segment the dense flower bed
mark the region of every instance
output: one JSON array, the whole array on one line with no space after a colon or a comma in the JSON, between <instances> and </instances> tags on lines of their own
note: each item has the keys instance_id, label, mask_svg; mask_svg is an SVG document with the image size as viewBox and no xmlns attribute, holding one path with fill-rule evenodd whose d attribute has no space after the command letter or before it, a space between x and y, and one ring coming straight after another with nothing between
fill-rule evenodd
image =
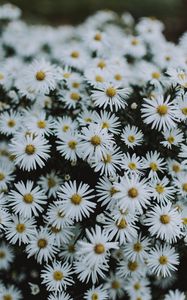
<instances>
[{"instance_id":1,"label":"dense flower bed","mask_svg":"<svg viewBox=\"0 0 187 300\"><path fill-rule=\"evenodd\" d=\"M143 18L136 24L130 14L119 16L109 11L100 11L77 27L65 26L54 28L47 26L29 25L19 19L21 13L19 9L10 5L0 6L0 132L1 136L0 149L0 277L0 300L15 300L35 298L53 300L85 299L90 300L120 299L141 300L159 299L170 300L184 300L186 287L184 281L187 256L186 246L187 218L187 155L186 132L187 106L187 34L184 34L177 45L167 41L162 32L165 26L157 19Z\"/></svg>"}]
</instances>

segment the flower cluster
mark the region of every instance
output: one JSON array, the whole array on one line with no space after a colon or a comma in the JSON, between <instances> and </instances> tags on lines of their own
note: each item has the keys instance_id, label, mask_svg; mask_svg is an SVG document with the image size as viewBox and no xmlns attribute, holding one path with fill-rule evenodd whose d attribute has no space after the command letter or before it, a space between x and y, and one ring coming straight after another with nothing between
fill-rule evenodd
<instances>
[{"instance_id":1,"label":"flower cluster","mask_svg":"<svg viewBox=\"0 0 187 300\"><path fill-rule=\"evenodd\" d=\"M132 16L126 13L121 16L109 11L100 11L78 26L64 26L53 28L48 26L28 25L20 19L20 9L10 5L0 6L0 136L0 238L0 299L11 300L30 299L31 294L50 300L69 300L76 299L95 300L118 299L141 300L161 299L168 300L185 300L185 287L183 280L187 255L187 130L187 34L183 35L177 45L166 40L163 34L164 25L156 19L143 18L136 24Z\"/></svg>"}]
</instances>

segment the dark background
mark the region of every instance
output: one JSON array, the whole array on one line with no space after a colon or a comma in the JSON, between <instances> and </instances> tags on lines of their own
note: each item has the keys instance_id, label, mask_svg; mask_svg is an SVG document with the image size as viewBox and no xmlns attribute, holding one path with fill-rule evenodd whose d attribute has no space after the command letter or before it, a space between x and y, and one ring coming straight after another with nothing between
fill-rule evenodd
<instances>
[{"instance_id":1,"label":"dark background","mask_svg":"<svg viewBox=\"0 0 187 300\"><path fill-rule=\"evenodd\" d=\"M53 25L66 24L77 24L81 22L89 15L100 9L108 9L113 10L119 13L123 13L125 11L129 11L136 19L145 16L154 16L160 19L165 23L166 27L165 33L168 39L176 41L179 36L185 31L187 30L187 0L12 0L8 1L0 0L0 4L9 2L18 6L23 10L23 18L32 23L45 23Z\"/></svg>"}]
</instances>

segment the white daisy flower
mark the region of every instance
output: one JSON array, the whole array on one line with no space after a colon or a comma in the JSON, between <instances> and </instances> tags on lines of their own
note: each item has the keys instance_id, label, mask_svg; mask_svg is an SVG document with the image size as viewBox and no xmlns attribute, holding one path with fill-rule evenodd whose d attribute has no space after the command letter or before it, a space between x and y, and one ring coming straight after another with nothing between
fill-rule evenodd
<instances>
[{"instance_id":1,"label":"white daisy flower","mask_svg":"<svg viewBox=\"0 0 187 300\"><path fill-rule=\"evenodd\" d=\"M147 257L147 254L149 250L150 246L150 241L148 238L144 237L142 237L141 232L138 237L134 238L131 242L126 243L123 248L125 256L128 259L132 261L139 261L144 262Z\"/></svg>"},{"instance_id":2,"label":"white daisy flower","mask_svg":"<svg viewBox=\"0 0 187 300\"><path fill-rule=\"evenodd\" d=\"M27 112L25 116L25 123L30 132L36 133L36 135L49 135L53 133L52 128L53 130L53 119L50 115L47 119L46 113L43 111L42 111L39 113L35 112L31 113L32 112Z\"/></svg>"},{"instance_id":3,"label":"white daisy flower","mask_svg":"<svg viewBox=\"0 0 187 300\"><path fill-rule=\"evenodd\" d=\"M66 290L66 286L72 285L74 282L72 278L72 273L71 266L67 263L63 263L56 261L55 261L51 264L53 265L47 265L45 268L41 273L42 283L46 285L48 291L52 291L59 292L63 291L64 287Z\"/></svg>"},{"instance_id":4,"label":"white daisy flower","mask_svg":"<svg viewBox=\"0 0 187 300\"><path fill-rule=\"evenodd\" d=\"M131 276L140 276L140 277L145 275L146 268L144 263L138 260L130 260L126 259L119 262L117 268L117 275L123 278L125 278Z\"/></svg>"},{"instance_id":5,"label":"white daisy flower","mask_svg":"<svg viewBox=\"0 0 187 300\"><path fill-rule=\"evenodd\" d=\"M16 190L11 190L8 196L9 206L11 206L15 214L18 214L26 218L30 218L33 216L31 215L37 216L42 212L44 208L43 209L42 205L46 204L47 197L46 196L43 191L38 186L34 187L34 182L27 180L25 185L23 181L18 182L15 186Z\"/></svg>"},{"instance_id":6,"label":"white daisy flower","mask_svg":"<svg viewBox=\"0 0 187 300\"><path fill-rule=\"evenodd\" d=\"M50 204L48 207L46 214L46 216L44 216L44 221L45 219L46 223L50 224L57 229L68 225L72 225L73 224L73 220L71 218L67 217L65 213L62 210L61 205L60 205L55 202L54 204Z\"/></svg>"},{"instance_id":7,"label":"white daisy flower","mask_svg":"<svg viewBox=\"0 0 187 300\"><path fill-rule=\"evenodd\" d=\"M169 180L166 176L161 179L155 178L151 181L150 182L150 190L152 194L153 199L157 200L158 203L166 203L174 198L175 188L171 187L173 186L168 186L169 182Z\"/></svg>"},{"instance_id":8,"label":"white daisy flower","mask_svg":"<svg viewBox=\"0 0 187 300\"><path fill-rule=\"evenodd\" d=\"M84 293L84 299L87 300L91 300L95 299L100 300L107 300L108 298L108 291L102 286L104 285L101 285L96 287L94 286L88 290Z\"/></svg>"},{"instance_id":9,"label":"white daisy flower","mask_svg":"<svg viewBox=\"0 0 187 300\"><path fill-rule=\"evenodd\" d=\"M152 249L148 255L147 260L147 265L150 270L152 274L159 276L161 275L164 277L171 276L171 272L177 270L176 265L180 264L179 263L179 255L176 253L174 248L173 248L169 245L159 246L157 245Z\"/></svg>"},{"instance_id":10,"label":"white daisy flower","mask_svg":"<svg viewBox=\"0 0 187 300\"><path fill-rule=\"evenodd\" d=\"M0 293L0 298L1 300L8 299L19 300L23 299L21 292L18 288L13 285L8 285L6 286L1 286Z\"/></svg>"},{"instance_id":11,"label":"white daisy flower","mask_svg":"<svg viewBox=\"0 0 187 300\"><path fill-rule=\"evenodd\" d=\"M187 173L185 172L180 172L182 173L177 176L177 177L173 179L174 186L176 187L176 192L177 192L182 196L186 198L187 196Z\"/></svg>"},{"instance_id":12,"label":"white daisy flower","mask_svg":"<svg viewBox=\"0 0 187 300\"><path fill-rule=\"evenodd\" d=\"M9 245L4 243L5 242L1 242L0 245L0 270L8 270L13 262L15 257L13 250Z\"/></svg>"},{"instance_id":13,"label":"white daisy flower","mask_svg":"<svg viewBox=\"0 0 187 300\"><path fill-rule=\"evenodd\" d=\"M155 235L161 239L166 241L169 243L176 242L178 237L183 233L181 232L182 226L182 221L180 213L177 210L177 208L173 208L171 202L167 202L167 204L163 205L156 205L152 210L147 212L147 217L145 220L145 224L150 227L149 228L148 230L150 231L151 235Z\"/></svg>"},{"instance_id":14,"label":"white daisy flower","mask_svg":"<svg viewBox=\"0 0 187 300\"><path fill-rule=\"evenodd\" d=\"M118 117L117 117L113 114L109 112L105 111L100 111L100 114L96 113L94 115L94 122L101 126L101 128L105 128L109 130L108 131L114 134L118 134L120 130L119 129L120 123Z\"/></svg>"},{"instance_id":15,"label":"white daisy flower","mask_svg":"<svg viewBox=\"0 0 187 300\"><path fill-rule=\"evenodd\" d=\"M164 99L163 95L161 95L154 99L144 99L145 103L143 103L141 111L142 113L142 117L145 123L147 124L151 124L151 128L159 131L164 130L170 129L176 126L176 122L178 121L177 116L177 110L176 106L174 102L170 100L170 96L167 97L167 99Z\"/></svg>"},{"instance_id":16,"label":"white daisy flower","mask_svg":"<svg viewBox=\"0 0 187 300\"><path fill-rule=\"evenodd\" d=\"M171 149L173 145L175 146L179 146L181 142L185 141L184 140L184 136L183 132L179 129L178 128L174 128L174 129L167 130L163 132L164 137L164 141L161 142L161 144L162 144L166 147L170 149Z\"/></svg>"},{"instance_id":17,"label":"white daisy flower","mask_svg":"<svg viewBox=\"0 0 187 300\"><path fill-rule=\"evenodd\" d=\"M96 186L97 196L99 197L98 199L99 203L100 201L102 206L107 205L107 208L111 205L117 202L113 199L113 195L117 193L120 190L118 190L114 187L115 183L110 181L106 176L100 178L99 181Z\"/></svg>"},{"instance_id":18,"label":"white daisy flower","mask_svg":"<svg viewBox=\"0 0 187 300\"><path fill-rule=\"evenodd\" d=\"M127 99L128 99L131 92L131 89L129 88L121 88L112 84L108 83L103 83L103 85L97 88L99 89L92 91L92 96L91 96L96 106L105 108L108 107L109 107L112 112L115 108L115 111L117 111L121 108L123 108L127 105L126 100Z\"/></svg>"},{"instance_id":19,"label":"white daisy flower","mask_svg":"<svg viewBox=\"0 0 187 300\"><path fill-rule=\"evenodd\" d=\"M151 293L150 286L149 288L150 283L146 277L142 277L133 276L126 281L126 285L125 289L130 298L131 299L135 300L139 299L140 300L142 299L151 300Z\"/></svg>"},{"instance_id":20,"label":"white daisy flower","mask_svg":"<svg viewBox=\"0 0 187 300\"><path fill-rule=\"evenodd\" d=\"M58 294L55 292L50 294L48 298L46 299L49 300L74 300L70 297L71 296L63 291L59 292Z\"/></svg>"},{"instance_id":21,"label":"white daisy flower","mask_svg":"<svg viewBox=\"0 0 187 300\"><path fill-rule=\"evenodd\" d=\"M73 131L72 132L77 128L77 122L72 120L70 117L64 116L66 117L60 118L62 117L57 117L56 121L55 119L54 122L54 131L57 137L60 138L65 135L63 134L65 133Z\"/></svg>"},{"instance_id":22,"label":"white daisy flower","mask_svg":"<svg viewBox=\"0 0 187 300\"><path fill-rule=\"evenodd\" d=\"M66 214L65 215L68 217L76 220L77 221L81 221L83 217L85 218L90 216L90 213L93 212L95 207L96 207L96 203L89 201L95 196L89 194L93 192L93 191L89 186L88 184L81 183L78 185L76 181L68 181L70 182L65 182L60 188L59 192L57 193L60 200L58 203L61 207L61 212Z\"/></svg>"},{"instance_id":23,"label":"white daisy flower","mask_svg":"<svg viewBox=\"0 0 187 300\"><path fill-rule=\"evenodd\" d=\"M160 158L160 153L159 153L156 151L149 151L151 152L147 152L145 158L142 159L143 166L144 168L149 170L149 175L147 175L151 178L157 178L158 176L157 172L158 173L159 172L163 173L165 169L165 163L163 158Z\"/></svg>"},{"instance_id":24,"label":"white daisy flower","mask_svg":"<svg viewBox=\"0 0 187 300\"><path fill-rule=\"evenodd\" d=\"M112 272L110 272L109 276L105 278L105 282L104 286L108 291L111 299L114 300L115 300L124 296L125 291L125 287L124 283L125 283L124 279L117 275Z\"/></svg>"},{"instance_id":25,"label":"white daisy flower","mask_svg":"<svg viewBox=\"0 0 187 300\"><path fill-rule=\"evenodd\" d=\"M142 144L143 140L143 135L142 131L137 128L139 127L127 125L123 130L121 136L122 141L130 148L135 148L133 147L138 146Z\"/></svg>"},{"instance_id":26,"label":"white daisy flower","mask_svg":"<svg viewBox=\"0 0 187 300\"><path fill-rule=\"evenodd\" d=\"M184 292L180 292L177 288L176 290L172 291L174 290L170 290L165 296L164 300L185 300L186 296L185 296Z\"/></svg>"},{"instance_id":27,"label":"white daisy flower","mask_svg":"<svg viewBox=\"0 0 187 300\"><path fill-rule=\"evenodd\" d=\"M6 190L8 185L14 180L15 176L15 175L11 174L14 172L14 165L11 164L13 163L7 163L7 162L0 159L0 190Z\"/></svg>"},{"instance_id":28,"label":"white daisy flower","mask_svg":"<svg viewBox=\"0 0 187 300\"><path fill-rule=\"evenodd\" d=\"M38 168L36 167L39 165L41 169L45 164L45 161L50 157L48 153L49 153L50 145L49 145L47 140L41 136L39 134L38 136L32 135L26 135L25 137L21 137L16 139L12 139L11 143L9 146L9 150L12 155L15 156L15 164L19 166L22 169L28 171Z\"/></svg>"},{"instance_id":29,"label":"white daisy flower","mask_svg":"<svg viewBox=\"0 0 187 300\"><path fill-rule=\"evenodd\" d=\"M59 175L55 170L53 170L49 173L48 173L44 176L42 175L39 179L37 183L41 186L43 190L47 193L48 197L52 197L50 196L56 197L58 191L60 186L63 182L62 178Z\"/></svg>"},{"instance_id":30,"label":"white daisy flower","mask_svg":"<svg viewBox=\"0 0 187 300\"><path fill-rule=\"evenodd\" d=\"M21 124L21 120L22 120L21 116L19 112L14 111L10 110L12 111L8 112L7 111L0 114L0 132L8 136L13 135L19 128Z\"/></svg>"},{"instance_id":31,"label":"white daisy flower","mask_svg":"<svg viewBox=\"0 0 187 300\"><path fill-rule=\"evenodd\" d=\"M121 168L124 169L127 174L137 174L141 175L143 174L142 169L143 169L142 158L138 156L134 153L131 156L128 152L125 154L123 154L121 162Z\"/></svg>"},{"instance_id":32,"label":"white daisy flower","mask_svg":"<svg viewBox=\"0 0 187 300\"><path fill-rule=\"evenodd\" d=\"M77 132L76 131L72 132L68 132L62 135L61 134L61 139L57 141L58 144L57 149L61 154L61 155L65 157L66 160L76 161L78 157L81 157L81 150L82 148L80 142L81 140Z\"/></svg>"}]
</instances>

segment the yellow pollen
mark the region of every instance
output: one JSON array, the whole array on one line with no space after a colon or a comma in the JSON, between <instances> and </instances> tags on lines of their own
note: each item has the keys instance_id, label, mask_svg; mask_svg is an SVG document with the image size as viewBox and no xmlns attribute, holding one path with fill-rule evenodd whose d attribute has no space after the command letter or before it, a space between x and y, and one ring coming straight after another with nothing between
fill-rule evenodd
<instances>
[{"instance_id":1,"label":"yellow pollen","mask_svg":"<svg viewBox=\"0 0 187 300\"><path fill-rule=\"evenodd\" d=\"M25 148L25 153L29 155L33 155L35 153L35 149L36 150L34 145L30 144L28 144Z\"/></svg>"},{"instance_id":2,"label":"yellow pollen","mask_svg":"<svg viewBox=\"0 0 187 300\"><path fill-rule=\"evenodd\" d=\"M159 72L153 72L152 74L152 78L157 79L159 79L161 75Z\"/></svg>"},{"instance_id":3,"label":"yellow pollen","mask_svg":"<svg viewBox=\"0 0 187 300\"><path fill-rule=\"evenodd\" d=\"M74 205L79 205L81 203L82 199L82 197L78 194L74 194L73 196L72 194L71 201Z\"/></svg>"},{"instance_id":4,"label":"yellow pollen","mask_svg":"<svg viewBox=\"0 0 187 300\"><path fill-rule=\"evenodd\" d=\"M103 244L97 244L96 246L95 244L94 250L96 254L103 254L105 252L105 248Z\"/></svg>"},{"instance_id":5,"label":"yellow pollen","mask_svg":"<svg viewBox=\"0 0 187 300\"><path fill-rule=\"evenodd\" d=\"M172 170L176 173L180 172L181 169L180 166L181 165L175 164L172 166Z\"/></svg>"},{"instance_id":6,"label":"yellow pollen","mask_svg":"<svg viewBox=\"0 0 187 300\"><path fill-rule=\"evenodd\" d=\"M101 60L98 64L97 66L101 69L105 68L106 66L106 65L105 61Z\"/></svg>"},{"instance_id":7,"label":"yellow pollen","mask_svg":"<svg viewBox=\"0 0 187 300\"><path fill-rule=\"evenodd\" d=\"M118 81L122 80L122 76L119 74L115 74L114 78L116 78L114 79Z\"/></svg>"},{"instance_id":8,"label":"yellow pollen","mask_svg":"<svg viewBox=\"0 0 187 300\"><path fill-rule=\"evenodd\" d=\"M130 162L128 165L128 167L132 170L133 170L137 169L136 164L134 162Z\"/></svg>"},{"instance_id":9,"label":"yellow pollen","mask_svg":"<svg viewBox=\"0 0 187 300\"><path fill-rule=\"evenodd\" d=\"M128 137L128 141L131 143L133 143L135 141L135 137L133 135L129 135Z\"/></svg>"},{"instance_id":10,"label":"yellow pollen","mask_svg":"<svg viewBox=\"0 0 187 300\"><path fill-rule=\"evenodd\" d=\"M112 289L119 289L121 286L120 282L116 280L114 280L111 285Z\"/></svg>"},{"instance_id":11,"label":"yellow pollen","mask_svg":"<svg viewBox=\"0 0 187 300\"><path fill-rule=\"evenodd\" d=\"M184 225L187 225L187 217L183 217L185 218L182 218L182 221Z\"/></svg>"},{"instance_id":12,"label":"yellow pollen","mask_svg":"<svg viewBox=\"0 0 187 300\"><path fill-rule=\"evenodd\" d=\"M72 85L73 88L79 88L80 87L80 83L77 82L73 82Z\"/></svg>"},{"instance_id":13,"label":"yellow pollen","mask_svg":"<svg viewBox=\"0 0 187 300\"><path fill-rule=\"evenodd\" d=\"M4 78L4 76L1 72L0 74L0 80L3 80Z\"/></svg>"},{"instance_id":14,"label":"yellow pollen","mask_svg":"<svg viewBox=\"0 0 187 300\"><path fill-rule=\"evenodd\" d=\"M46 122L43 120L41 120L37 122L37 124L38 128L43 129L46 127Z\"/></svg>"},{"instance_id":15,"label":"yellow pollen","mask_svg":"<svg viewBox=\"0 0 187 300\"><path fill-rule=\"evenodd\" d=\"M91 297L91 300L99 300L99 298L98 293L93 293Z\"/></svg>"},{"instance_id":16,"label":"yellow pollen","mask_svg":"<svg viewBox=\"0 0 187 300\"><path fill-rule=\"evenodd\" d=\"M64 279L64 276L62 272L60 271L55 271L53 274L53 279L56 281L60 281Z\"/></svg>"},{"instance_id":17,"label":"yellow pollen","mask_svg":"<svg viewBox=\"0 0 187 300\"><path fill-rule=\"evenodd\" d=\"M150 165L150 169L153 171L158 171L158 166L155 162L151 162Z\"/></svg>"},{"instance_id":18,"label":"yellow pollen","mask_svg":"<svg viewBox=\"0 0 187 300\"><path fill-rule=\"evenodd\" d=\"M52 226L51 229L52 232L56 234L60 232L61 230L61 228L58 228L54 226Z\"/></svg>"},{"instance_id":19,"label":"yellow pollen","mask_svg":"<svg viewBox=\"0 0 187 300\"><path fill-rule=\"evenodd\" d=\"M173 144L175 140L176 139L172 136L169 136L167 140L170 144Z\"/></svg>"},{"instance_id":20,"label":"yellow pollen","mask_svg":"<svg viewBox=\"0 0 187 300\"><path fill-rule=\"evenodd\" d=\"M70 98L75 101L81 100L80 99L80 95L78 93L74 92L70 94Z\"/></svg>"},{"instance_id":21,"label":"yellow pollen","mask_svg":"<svg viewBox=\"0 0 187 300\"><path fill-rule=\"evenodd\" d=\"M35 76L38 81L43 81L44 80L46 76L45 72L41 71L38 71Z\"/></svg>"},{"instance_id":22,"label":"yellow pollen","mask_svg":"<svg viewBox=\"0 0 187 300\"><path fill-rule=\"evenodd\" d=\"M110 163L111 163L112 156L108 154L104 157L103 156L103 160L105 164Z\"/></svg>"},{"instance_id":23,"label":"yellow pollen","mask_svg":"<svg viewBox=\"0 0 187 300\"><path fill-rule=\"evenodd\" d=\"M163 105L159 105L157 108L157 113L161 116L165 116L168 112L168 106L164 104Z\"/></svg>"},{"instance_id":24,"label":"yellow pollen","mask_svg":"<svg viewBox=\"0 0 187 300\"><path fill-rule=\"evenodd\" d=\"M100 83L104 82L104 78L102 76L98 75L95 76L95 81L98 82L102 82Z\"/></svg>"},{"instance_id":25,"label":"yellow pollen","mask_svg":"<svg viewBox=\"0 0 187 300\"><path fill-rule=\"evenodd\" d=\"M127 223L125 219L123 217L119 223L117 223L117 227L120 229L123 229L127 227Z\"/></svg>"},{"instance_id":26,"label":"yellow pollen","mask_svg":"<svg viewBox=\"0 0 187 300\"><path fill-rule=\"evenodd\" d=\"M71 53L71 57L76 59L79 58L80 54L78 51L74 51Z\"/></svg>"},{"instance_id":27,"label":"yellow pollen","mask_svg":"<svg viewBox=\"0 0 187 300\"><path fill-rule=\"evenodd\" d=\"M115 96L116 94L116 89L114 87L110 87L106 89L106 95L111 98Z\"/></svg>"},{"instance_id":28,"label":"yellow pollen","mask_svg":"<svg viewBox=\"0 0 187 300\"><path fill-rule=\"evenodd\" d=\"M183 191L187 192L187 183L184 183L182 186Z\"/></svg>"},{"instance_id":29,"label":"yellow pollen","mask_svg":"<svg viewBox=\"0 0 187 300\"><path fill-rule=\"evenodd\" d=\"M136 198L138 195L138 190L135 188L133 187L129 189L128 192L128 196L131 198Z\"/></svg>"},{"instance_id":30,"label":"yellow pollen","mask_svg":"<svg viewBox=\"0 0 187 300\"><path fill-rule=\"evenodd\" d=\"M43 248L47 247L47 243L48 245L47 240L43 239L39 239L37 244L39 248L43 249Z\"/></svg>"},{"instance_id":31,"label":"yellow pollen","mask_svg":"<svg viewBox=\"0 0 187 300\"><path fill-rule=\"evenodd\" d=\"M6 258L5 257L6 255L4 251L0 250L0 259Z\"/></svg>"},{"instance_id":32,"label":"yellow pollen","mask_svg":"<svg viewBox=\"0 0 187 300\"><path fill-rule=\"evenodd\" d=\"M136 269L138 268L138 263L135 261L130 261L128 264L128 266L129 270L133 272L137 270Z\"/></svg>"},{"instance_id":33,"label":"yellow pollen","mask_svg":"<svg viewBox=\"0 0 187 300\"><path fill-rule=\"evenodd\" d=\"M141 287L140 283L138 282L134 284L134 288L135 290L139 290Z\"/></svg>"},{"instance_id":34,"label":"yellow pollen","mask_svg":"<svg viewBox=\"0 0 187 300\"><path fill-rule=\"evenodd\" d=\"M75 248L74 244L70 244L68 247L68 251L71 253L74 253L75 252Z\"/></svg>"},{"instance_id":35,"label":"yellow pollen","mask_svg":"<svg viewBox=\"0 0 187 300\"><path fill-rule=\"evenodd\" d=\"M71 73L64 73L63 77L67 79L68 78L71 76Z\"/></svg>"},{"instance_id":36,"label":"yellow pollen","mask_svg":"<svg viewBox=\"0 0 187 300\"><path fill-rule=\"evenodd\" d=\"M110 127L109 123L105 121L105 122L102 123L102 127L103 129L106 128L108 129Z\"/></svg>"},{"instance_id":37,"label":"yellow pollen","mask_svg":"<svg viewBox=\"0 0 187 300\"><path fill-rule=\"evenodd\" d=\"M52 178L48 178L47 185L48 183L48 188L52 188L56 186L56 181Z\"/></svg>"},{"instance_id":38,"label":"yellow pollen","mask_svg":"<svg viewBox=\"0 0 187 300\"><path fill-rule=\"evenodd\" d=\"M77 143L78 142L71 140L73 141L69 141L68 144L69 148L73 150L76 149Z\"/></svg>"},{"instance_id":39,"label":"yellow pollen","mask_svg":"<svg viewBox=\"0 0 187 300\"><path fill-rule=\"evenodd\" d=\"M3 300L13 300L12 296L9 294L5 294L7 295L3 295Z\"/></svg>"},{"instance_id":40,"label":"yellow pollen","mask_svg":"<svg viewBox=\"0 0 187 300\"><path fill-rule=\"evenodd\" d=\"M96 41L101 41L102 39L102 35L100 33L96 33L98 34L95 34L94 39Z\"/></svg>"},{"instance_id":41,"label":"yellow pollen","mask_svg":"<svg viewBox=\"0 0 187 300\"><path fill-rule=\"evenodd\" d=\"M8 127L12 128L12 126L13 128L16 124L15 120L11 119L7 122Z\"/></svg>"},{"instance_id":42,"label":"yellow pollen","mask_svg":"<svg viewBox=\"0 0 187 300\"><path fill-rule=\"evenodd\" d=\"M88 118L83 119L85 120L85 121L90 123L91 121L92 123L92 119L88 117Z\"/></svg>"},{"instance_id":43,"label":"yellow pollen","mask_svg":"<svg viewBox=\"0 0 187 300\"><path fill-rule=\"evenodd\" d=\"M64 218L65 215L63 211L59 211L57 216L60 218Z\"/></svg>"},{"instance_id":44,"label":"yellow pollen","mask_svg":"<svg viewBox=\"0 0 187 300\"><path fill-rule=\"evenodd\" d=\"M112 187L110 190L110 195L112 196L119 191L116 189L114 188L116 187Z\"/></svg>"},{"instance_id":45,"label":"yellow pollen","mask_svg":"<svg viewBox=\"0 0 187 300\"><path fill-rule=\"evenodd\" d=\"M0 181L4 180L5 176L3 173L0 173Z\"/></svg>"},{"instance_id":46,"label":"yellow pollen","mask_svg":"<svg viewBox=\"0 0 187 300\"><path fill-rule=\"evenodd\" d=\"M134 37L131 41L131 43L133 46L137 46L139 44L139 40L135 38Z\"/></svg>"},{"instance_id":47,"label":"yellow pollen","mask_svg":"<svg viewBox=\"0 0 187 300\"><path fill-rule=\"evenodd\" d=\"M187 74L183 73L180 73L177 75L180 80L185 80L187 76Z\"/></svg>"},{"instance_id":48,"label":"yellow pollen","mask_svg":"<svg viewBox=\"0 0 187 300\"><path fill-rule=\"evenodd\" d=\"M165 60L168 61L172 60L171 59L171 56L165 56Z\"/></svg>"},{"instance_id":49,"label":"yellow pollen","mask_svg":"<svg viewBox=\"0 0 187 300\"><path fill-rule=\"evenodd\" d=\"M25 230L26 229L24 224L17 224L16 229L18 233L23 233Z\"/></svg>"},{"instance_id":50,"label":"yellow pollen","mask_svg":"<svg viewBox=\"0 0 187 300\"><path fill-rule=\"evenodd\" d=\"M90 141L93 146L99 146L101 143L101 138L97 135L93 135L95 136L92 136Z\"/></svg>"},{"instance_id":51,"label":"yellow pollen","mask_svg":"<svg viewBox=\"0 0 187 300\"><path fill-rule=\"evenodd\" d=\"M140 252L142 250L142 246L141 243L137 242L138 243L135 243L133 248L135 252Z\"/></svg>"},{"instance_id":52,"label":"yellow pollen","mask_svg":"<svg viewBox=\"0 0 187 300\"><path fill-rule=\"evenodd\" d=\"M163 265L167 264L168 262L168 258L165 256L160 256L159 261L160 264Z\"/></svg>"},{"instance_id":53,"label":"yellow pollen","mask_svg":"<svg viewBox=\"0 0 187 300\"><path fill-rule=\"evenodd\" d=\"M165 191L164 187L160 184L157 184L156 188L155 188L158 193L161 194Z\"/></svg>"},{"instance_id":54,"label":"yellow pollen","mask_svg":"<svg viewBox=\"0 0 187 300\"><path fill-rule=\"evenodd\" d=\"M182 112L186 117L187 113L187 107L185 107L181 109Z\"/></svg>"},{"instance_id":55,"label":"yellow pollen","mask_svg":"<svg viewBox=\"0 0 187 300\"><path fill-rule=\"evenodd\" d=\"M165 214L166 215L161 215L160 218L161 223L165 225L170 223L170 216Z\"/></svg>"},{"instance_id":56,"label":"yellow pollen","mask_svg":"<svg viewBox=\"0 0 187 300\"><path fill-rule=\"evenodd\" d=\"M62 129L65 133L66 132L71 128L67 125L64 125Z\"/></svg>"},{"instance_id":57,"label":"yellow pollen","mask_svg":"<svg viewBox=\"0 0 187 300\"><path fill-rule=\"evenodd\" d=\"M28 204L31 204L34 200L34 199L32 195L33 194L27 193L29 194L25 194L23 197L23 201Z\"/></svg>"}]
</instances>

